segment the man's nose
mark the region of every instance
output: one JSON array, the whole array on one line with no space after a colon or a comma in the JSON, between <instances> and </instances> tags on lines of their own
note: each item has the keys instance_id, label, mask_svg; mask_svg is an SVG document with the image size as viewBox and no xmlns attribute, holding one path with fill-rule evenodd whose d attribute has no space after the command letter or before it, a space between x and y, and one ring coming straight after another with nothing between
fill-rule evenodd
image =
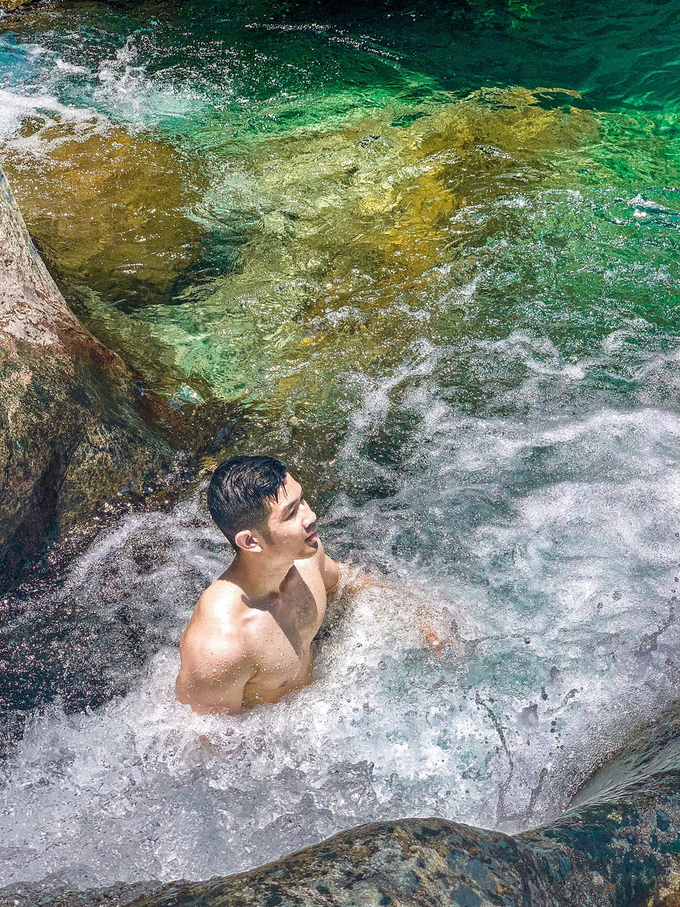
<instances>
[{"instance_id":1,"label":"man's nose","mask_svg":"<svg viewBox=\"0 0 680 907\"><path fill-rule=\"evenodd\" d=\"M316 514L307 503L305 505L308 511L307 515L305 517L305 525L308 526L316 523Z\"/></svg>"}]
</instances>

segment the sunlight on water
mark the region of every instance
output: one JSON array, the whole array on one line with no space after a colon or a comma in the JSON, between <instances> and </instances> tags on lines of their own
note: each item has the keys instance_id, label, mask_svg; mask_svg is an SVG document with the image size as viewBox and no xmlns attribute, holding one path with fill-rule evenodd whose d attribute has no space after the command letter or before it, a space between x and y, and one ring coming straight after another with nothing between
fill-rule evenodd
<instances>
[{"instance_id":1,"label":"sunlight on water","mask_svg":"<svg viewBox=\"0 0 680 907\"><path fill-rule=\"evenodd\" d=\"M38 245L80 317L181 413L201 414L203 400L236 401L246 418L242 432L217 423L209 431L239 452L267 451L282 456L316 498L330 552L372 571L380 582L348 605L319 644L316 683L293 698L237 718L196 718L172 698L178 638L199 593L225 567L226 546L205 515L202 488L171 510L131 515L101 533L56 589L37 588L8 604L3 636L23 657L8 667L4 694L11 715L28 720L2 765L1 884L31 879L82 887L121 880L203 878L254 866L361 822L412 815L433 815L515 831L557 815L597 763L678 694L676 598L680 557L678 274L680 153L677 113L679 23L670 3L645 3L629 18L612 1L574 16L569 4L524 8L521 15L482 1L454 14L438 5L344 21L280 21L247 4L212 10L147 3L123 10L88 3L30 12L0 33L0 156ZM440 659L426 645L423 622L452 637Z\"/></svg>"}]
</instances>

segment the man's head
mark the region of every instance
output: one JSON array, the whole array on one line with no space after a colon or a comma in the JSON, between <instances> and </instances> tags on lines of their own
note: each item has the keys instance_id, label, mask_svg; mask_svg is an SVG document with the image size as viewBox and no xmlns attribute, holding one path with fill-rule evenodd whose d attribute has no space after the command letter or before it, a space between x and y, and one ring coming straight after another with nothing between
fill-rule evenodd
<instances>
[{"instance_id":1,"label":"man's head","mask_svg":"<svg viewBox=\"0 0 680 907\"><path fill-rule=\"evenodd\" d=\"M214 471L208 490L208 505L212 518L227 538L236 552L263 553L279 558L292 560L313 556L318 547L318 538L316 534L316 516L302 496L302 489L280 461L267 456L239 456L227 460Z\"/></svg>"}]
</instances>

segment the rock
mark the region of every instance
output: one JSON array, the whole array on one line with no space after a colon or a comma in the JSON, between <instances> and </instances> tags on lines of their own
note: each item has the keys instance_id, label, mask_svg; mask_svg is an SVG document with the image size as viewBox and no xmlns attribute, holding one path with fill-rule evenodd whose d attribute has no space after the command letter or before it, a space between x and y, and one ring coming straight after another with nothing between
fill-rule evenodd
<instances>
[{"instance_id":1,"label":"rock","mask_svg":"<svg viewBox=\"0 0 680 907\"><path fill-rule=\"evenodd\" d=\"M3 166L24 219L41 256L62 289L68 306L86 327L109 349L119 354L150 391L155 423L161 423L174 442L195 452L213 444L216 432L232 421L232 403L215 396L199 372L193 372L191 384L185 378L175 336L159 338L157 325L166 315L159 305L172 299L171 311L181 293L212 241L211 229L200 223L200 198L206 187L205 166L178 151L168 142L145 133L128 134L123 128L88 113L72 119L56 110L30 112L15 135L0 143Z\"/></svg>"},{"instance_id":2,"label":"rock","mask_svg":"<svg viewBox=\"0 0 680 907\"><path fill-rule=\"evenodd\" d=\"M69 309L33 245L4 176L0 170L0 512L0 588L7 588L26 561L42 547L50 530L64 531L127 483L140 483L149 469L157 468L171 452L167 443L145 426L135 406L133 381L122 360L92 336Z\"/></svg>"},{"instance_id":3,"label":"rock","mask_svg":"<svg viewBox=\"0 0 680 907\"><path fill-rule=\"evenodd\" d=\"M358 904L399 907L451 904L460 907L535 905L542 907L589 907L596 905L677 904L680 887L677 873L680 866L680 797L677 777L666 780L656 792L638 791L624 802L611 802L590 807L547 828L513 837L437 819L417 819L366 825L252 872L206 883L179 883L131 902L136 907L280 907L323 905L354 907ZM656 825L660 804L669 824L662 834Z\"/></svg>"},{"instance_id":4,"label":"rock","mask_svg":"<svg viewBox=\"0 0 680 907\"><path fill-rule=\"evenodd\" d=\"M155 888L153 883L140 898L140 886L122 886L87 892L51 892L34 885L14 886L0 895L0 906L89 907L313 907L336 905L340 907L408 907L450 904L459 907L603 907L607 905L676 905L680 890L678 875L680 839L676 820L680 815L677 778L666 780L665 790L636 794L629 803L609 803L591 807L550 827L514 837L437 819L417 819L371 824L352 830L257 870L203 883L180 882ZM663 833L659 833L658 818L661 801L669 824Z\"/></svg>"},{"instance_id":5,"label":"rock","mask_svg":"<svg viewBox=\"0 0 680 907\"><path fill-rule=\"evenodd\" d=\"M205 882L147 883L76 892L34 885L17 885L0 893L0 907L139 907L359 907L407 907L450 904L459 907L598 907L677 907L680 899L680 704L674 705L653 726L634 737L630 744L594 775L574 799L574 807L549 825L514 836L478 829L440 819L411 819L370 824L351 830L256 870Z\"/></svg>"},{"instance_id":6,"label":"rock","mask_svg":"<svg viewBox=\"0 0 680 907\"><path fill-rule=\"evenodd\" d=\"M29 2L29 0L0 0L0 12L8 13Z\"/></svg>"},{"instance_id":7,"label":"rock","mask_svg":"<svg viewBox=\"0 0 680 907\"><path fill-rule=\"evenodd\" d=\"M34 112L23 121L17 135L2 144L2 164L24 219L44 261L58 281L72 310L107 347L116 351L154 386L181 384L172 377L174 353L172 348L155 341L145 323L133 317L136 310L167 300L184 274L191 271L203 252L204 231L188 212L196 205L205 180L196 164L188 162L167 143L144 134L132 134L97 117L69 120L56 111Z\"/></svg>"},{"instance_id":8,"label":"rock","mask_svg":"<svg viewBox=\"0 0 680 907\"><path fill-rule=\"evenodd\" d=\"M68 286L84 285L133 308L166 299L178 278L191 268L203 253L204 230L188 213L197 203L206 184L201 169L167 143L143 133L133 134L100 118L86 114L70 120L59 112L39 111L26 116L16 135L3 142L3 167L25 221L47 265ZM127 299L116 297L123 287L127 289Z\"/></svg>"}]
</instances>

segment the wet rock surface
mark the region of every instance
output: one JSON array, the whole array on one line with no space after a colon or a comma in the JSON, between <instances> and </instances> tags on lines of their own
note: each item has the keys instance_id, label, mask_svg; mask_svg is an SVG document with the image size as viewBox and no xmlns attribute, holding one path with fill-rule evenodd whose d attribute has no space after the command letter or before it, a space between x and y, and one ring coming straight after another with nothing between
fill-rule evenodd
<instances>
[{"instance_id":1,"label":"wet rock surface","mask_svg":"<svg viewBox=\"0 0 680 907\"><path fill-rule=\"evenodd\" d=\"M678 894L677 851L680 846L677 821L680 814L676 777L666 779L656 791L635 792L630 800L593 806L548 828L515 837L436 819L371 824L351 831L255 871L205 883L179 883L163 887L117 886L103 891L52 893L36 886L15 886L10 899L0 898L2 904L62 907L74 905L128 905L132 907L253 907L263 905L423 905L449 903L462 907L496 905L552 905L675 904Z\"/></svg>"},{"instance_id":2,"label":"wet rock surface","mask_svg":"<svg viewBox=\"0 0 680 907\"><path fill-rule=\"evenodd\" d=\"M47 534L53 529L64 530L124 486L141 482L149 470L159 467L172 453L167 443L146 427L135 406L133 380L122 361L85 330L69 309L31 241L4 175L0 175L0 239L2 280L0 284L0 466L2 477L2 496L0 502L0 587L8 587L24 563L43 546Z\"/></svg>"},{"instance_id":3,"label":"wet rock surface","mask_svg":"<svg viewBox=\"0 0 680 907\"><path fill-rule=\"evenodd\" d=\"M462 907L503 904L584 905L648 903L670 903L677 892L677 858L674 848L679 847L677 777L665 779L656 791L635 792L628 800L593 806L546 829L514 837L435 819L376 824L352 831L264 869L204 885L177 886L135 901L135 907L163 907L203 904L224 907L270 904L406 905L451 903ZM659 807L664 804L665 832L658 828Z\"/></svg>"},{"instance_id":4,"label":"wet rock surface","mask_svg":"<svg viewBox=\"0 0 680 907\"><path fill-rule=\"evenodd\" d=\"M628 747L597 772L574 800L578 805L609 790L611 799L581 805L547 826L514 836L478 829L440 819L413 819L369 824L349 831L256 870L206 882L161 885L154 882L74 893L36 885L17 885L3 891L0 904L16 907L61 907L107 905L122 907L284 907L288 905L426 905L453 904L462 907L490 907L496 905L527 905L589 907L604 905L677 905L680 888L678 873L680 846L680 773L677 768L678 708L675 704L651 732L641 732ZM642 760L647 763L648 773L635 772L636 781L618 771ZM613 774L621 778L619 788L614 794L607 783Z\"/></svg>"}]
</instances>

